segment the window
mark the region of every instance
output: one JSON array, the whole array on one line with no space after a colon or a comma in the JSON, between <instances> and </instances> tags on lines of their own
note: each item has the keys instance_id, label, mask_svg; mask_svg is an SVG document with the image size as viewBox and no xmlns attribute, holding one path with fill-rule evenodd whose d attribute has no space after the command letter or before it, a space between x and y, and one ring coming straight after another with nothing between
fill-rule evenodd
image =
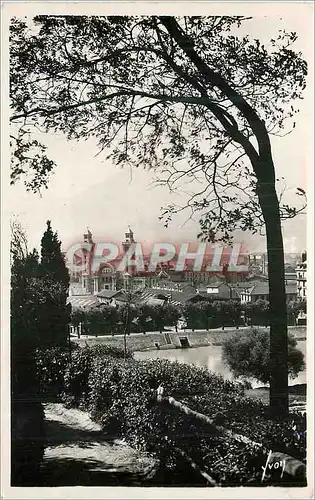
<instances>
[{"instance_id":1,"label":"window","mask_svg":"<svg viewBox=\"0 0 315 500\"><path fill-rule=\"evenodd\" d=\"M101 273L103 274L107 274L112 272L112 268L110 267L104 267L101 269Z\"/></svg>"}]
</instances>

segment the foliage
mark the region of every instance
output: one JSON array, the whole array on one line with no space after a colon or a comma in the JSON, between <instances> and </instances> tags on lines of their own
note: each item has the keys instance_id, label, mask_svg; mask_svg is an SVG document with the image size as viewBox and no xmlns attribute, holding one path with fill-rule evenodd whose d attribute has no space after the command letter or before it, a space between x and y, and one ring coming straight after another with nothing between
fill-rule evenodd
<instances>
[{"instance_id":1,"label":"foliage","mask_svg":"<svg viewBox=\"0 0 315 500\"><path fill-rule=\"evenodd\" d=\"M69 349L65 349L64 347L50 347L46 348L36 348L36 358L37 375L40 385L40 391L47 399L62 395L65 389L65 383L64 379L66 371L70 363L71 357L74 353L70 353ZM71 350L76 350L77 346L73 345Z\"/></svg>"},{"instance_id":2,"label":"foliage","mask_svg":"<svg viewBox=\"0 0 315 500\"><path fill-rule=\"evenodd\" d=\"M41 306L41 310L44 322L42 328L45 332L45 338L46 342L56 344L61 343L66 343L68 338L68 327L71 308L67 303L68 291L70 280L69 273L63 256L61 252L61 243L58 238L58 235L52 231L51 223L48 219L47 224L47 228L43 235L41 242L41 252L40 275L51 282L53 288L57 292L50 296L45 296L45 301Z\"/></svg>"},{"instance_id":3,"label":"foliage","mask_svg":"<svg viewBox=\"0 0 315 500\"><path fill-rule=\"evenodd\" d=\"M158 181L172 190L194 180L202 187L193 193L183 207L172 204L162 214L166 227L173 215L186 208L199 214L200 236L211 241L230 241L234 229L248 230L254 233L262 227L266 229L270 294L271 372L270 400L275 412L288 413L288 399L286 349L287 323L285 298L283 242L280 219L295 217L304 207L290 207L285 201L277 180L270 138L271 134L281 134L286 120L295 126L296 101L301 98L306 85L307 65L300 54L291 49L298 35L283 30L267 44L238 34L238 29L249 18L224 16L149 16L135 17L37 16L30 28L24 20L12 19L10 35L10 82L12 137L13 181L26 171L34 172L34 190L38 189L38 172L45 184L52 167L45 155L45 147L39 143L35 145L43 154L32 153L34 131L61 132L69 139L95 139L117 165L140 166L158 170ZM297 187L299 196L306 197L305 191Z\"/></svg>"},{"instance_id":4,"label":"foliage","mask_svg":"<svg viewBox=\"0 0 315 500\"><path fill-rule=\"evenodd\" d=\"M141 305L133 304L131 308L130 327L130 332L139 332L162 331L166 327L177 325L178 321L181 317L185 319L188 328L195 329L208 329L229 326L238 326L243 324L242 314L244 310L246 319L250 324L255 325L267 326L269 322L269 302L260 299L254 302L243 304L236 300L213 301L203 300L196 302L192 302L179 306L168 304L162 305ZM71 315L71 325L77 326L81 323L84 332L91 335L122 334L122 327L125 323L126 317L126 305L115 306L103 304L99 307L91 308L90 310L74 309ZM291 306L297 311L304 307L301 302ZM287 309L289 314L291 309Z\"/></svg>"},{"instance_id":5,"label":"foliage","mask_svg":"<svg viewBox=\"0 0 315 500\"><path fill-rule=\"evenodd\" d=\"M70 348L60 347L38 348L36 351L36 359L37 375L40 382L40 391L45 398L52 398L63 395L67 392L74 394L79 394L83 386L82 379L86 378L86 382L94 359L105 356L116 359L124 359L124 350L114 346L109 346L105 344L95 345L83 348L79 348L77 344L72 344ZM133 358L133 353L127 350L127 359Z\"/></svg>"},{"instance_id":6,"label":"foliage","mask_svg":"<svg viewBox=\"0 0 315 500\"><path fill-rule=\"evenodd\" d=\"M303 300L288 301L287 307L288 315L294 316L293 317L295 321L300 312L301 311L305 313L306 313L307 307L306 301L305 299Z\"/></svg>"},{"instance_id":7,"label":"foliage","mask_svg":"<svg viewBox=\"0 0 315 500\"><path fill-rule=\"evenodd\" d=\"M225 341L223 345L223 357L230 369L236 377L253 378L264 383L269 382L270 373L269 358L270 360L269 349L269 334L265 330L253 329L250 332L234 335ZM296 348L297 343L292 335L288 335L288 369L291 377L296 377L298 373L305 368L304 357L301 351Z\"/></svg>"},{"instance_id":8,"label":"foliage","mask_svg":"<svg viewBox=\"0 0 315 500\"><path fill-rule=\"evenodd\" d=\"M155 324L154 311L151 306L144 304L140 304L142 305L136 306L136 325L138 325L138 329L144 333L148 332L146 331L151 331L155 329Z\"/></svg>"},{"instance_id":9,"label":"foliage","mask_svg":"<svg viewBox=\"0 0 315 500\"><path fill-rule=\"evenodd\" d=\"M79 307L72 307L70 317L70 324L74 326L74 327L78 327L80 323L82 323L83 322L85 317L85 310Z\"/></svg>"},{"instance_id":10,"label":"foliage","mask_svg":"<svg viewBox=\"0 0 315 500\"><path fill-rule=\"evenodd\" d=\"M127 305L114 306L109 304L101 304L103 305L86 310L75 308L71 314L70 321L73 326L77 326L82 323L83 332L91 335L118 334L122 334L126 321ZM129 314L130 314L129 323L129 331L134 332L163 331L165 326L175 326L178 320L181 316L181 308L170 304L162 305L131 304Z\"/></svg>"},{"instance_id":11,"label":"foliage","mask_svg":"<svg viewBox=\"0 0 315 500\"><path fill-rule=\"evenodd\" d=\"M125 355L124 350L118 347L102 344L96 345L98 344L91 346L87 349L93 359L96 355L96 357L102 357L107 356L119 359L124 359ZM132 352L127 350L127 358L131 358L133 357L133 353Z\"/></svg>"},{"instance_id":12,"label":"foliage","mask_svg":"<svg viewBox=\"0 0 315 500\"><path fill-rule=\"evenodd\" d=\"M242 306L239 301L233 300L211 301L205 301L207 300L194 303L189 303L182 308L182 313L186 321L188 328L197 329L207 329L228 326L238 326L241 322L241 318Z\"/></svg>"},{"instance_id":13,"label":"foliage","mask_svg":"<svg viewBox=\"0 0 315 500\"><path fill-rule=\"evenodd\" d=\"M14 259L21 259L21 260L27 256L28 252L27 236L21 224L18 219L14 219L10 221L11 236L10 247L11 266Z\"/></svg>"},{"instance_id":14,"label":"foliage","mask_svg":"<svg viewBox=\"0 0 315 500\"><path fill-rule=\"evenodd\" d=\"M28 252L26 235L20 223L16 221L11 226L12 233L11 244L11 319L10 323L11 329L11 458L11 486L31 486L35 481L44 453L44 414L42 405L38 400L39 385L36 373L36 364L33 350L37 340L36 326L33 322L35 292L32 281L33 274L38 268L38 255L36 251Z\"/></svg>"},{"instance_id":15,"label":"foliage","mask_svg":"<svg viewBox=\"0 0 315 500\"><path fill-rule=\"evenodd\" d=\"M14 223L11 227L13 232L11 242L11 309L11 373L12 421L12 480L15 485L26 485L36 477L44 451L43 423L44 419L43 409L39 401L40 384L47 378L51 378L52 370L47 375L44 368L41 374L43 380L38 377L35 352L36 348L49 344L56 341L60 343L60 338L49 339L47 332L47 308L49 308L50 319L55 322L60 321L59 307L60 303L60 298L64 293L64 288L47 273L43 274L43 269L39 261L39 256L36 250L29 252L27 248L27 238L20 224ZM58 366L62 359L56 356L55 365L57 369L50 383L57 384L68 360L64 360L64 365ZM56 317L51 316L54 309Z\"/></svg>"},{"instance_id":16,"label":"foliage","mask_svg":"<svg viewBox=\"0 0 315 500\"><path fill-rule=\"evenodd\" d=\"M22 342L25 350L28 345L31 349L44 344L63 344L67 342L69 317L69 308L66 304L69 276L61 256L59 241L55 248L49 246L45 237L42 243L48 247L42 246L42 261L40 262L38 253L35 249L31 252L23 254L12 249L11 282L11 330L13 342L18 343ZM17 238L13 235L12 242ZM54 240L57 235L52 235Z\"/></svg>"},{"instance_id":17,"label":"foliage","mask_svg":"<svg viewBox=\"0 0 315 500\"><path fill-rule=\"evenodd\" d=\"M182 465L182 460L176 451L176 447L183 450L219 483L226 486L230 485L251 484L250 480L256 480L257 486L261 479L261 465L265 465L266 457L269 449L287 452L304 459L305 455L305 421L297 415L293 415L287 420L280 419L275 422L269 419L267 407L254 400L244 397L240 387L210 372L206 369L164 360L136 361L132 359L125 360L108 356L106 352L91 356L91 349L76 350L72 358L71 363L65 371L65 391L75 404L89 411L94 419L103 425L105 433L115 436L123 436L130 444L154 454L159 460L165 474L170 470L174 474ZM227 437L223 439L211 428L163 403L157 404L157 389L162 384L165 395L174 397L196 410L213 417L216 424L240 433L265 445L261 451L239 443ZM298 440L297 434L304 436Z\"/></svg>"},{"instance_id":18,"label":"foliage","mask_svg":"<svg viewBox=\"0 0 315 500\"><path fill-rule=\"evenodd\" d=\"M90 310L86 311L84 321L85 319L84 326L85 332L89 334L99 335L103 333L104 323L104 319L101 311L96 307L97 308L88 309Z\"/></svg>"},{"instance_id":19,"label":"foliage","mask_svg":"<svg viewBox=\"0 0 315 500\"><path fill-rule=\"evenodd\" d=\"M258 172L257 161L267 146L262 147L266 134L280 134L287 118L292 125L297 108L293 101L300 98L305 87L306 63L291 47L298 36L294 33L281 32L266 45L248 36L240 36L237 28L249 21L243 17L155 17L37 16L33 21L34 31L21 19L13 19L11 26L11 76L12 122L19 133L12 133L13 164L12 180L19 178L28 171L35 179L26 181L27 188L38 189L41 181L45 186L52 167L43 145L29 137L35 127L47 131L61 131L69 139L96 138L102 151L106 150L116 163L159 169L158 180L172 189L180 187L183 176L201 181L202 189L191 197L187 206L201 214L201 229L209 238L226 239L235 227L255 231L263 224L256 189ZM181 208L173 205L164 209L165 224ZM283 202L281 215L292 218L297 211ZM260 150L256 150L250 140L257 138ZM248 159L254 164L254 175L248 165Z\"/></svg>"},{"instance_id":20,"label":"foliage","mask_svg":"<svg viewBox=\"0 0 315 500\"><path fill-rule=\"evenodd\" d=\"M61 242L59 241L57 232L52 232L51 221L48 220L46 224L47 224L47 228L43 235L41 242L41 268L42 274L47 275L51 277L57 281L62 283L66 290L69 286L69 274L68 270L66 266L65 260L61 252Z\"/></svg>"},{"instance_id":21,"label":"foliage","mask_svg":"<svg viewBox=\"0 0 315 500\"><path fill-rule=\"evenodd\" d=\"M270 305L268 301L259 299L257 301L244 303L245 315L248 322L248 319L251 325L259 325L268 326L270 320L269 309Z\"/></svg>"}]
</instances>

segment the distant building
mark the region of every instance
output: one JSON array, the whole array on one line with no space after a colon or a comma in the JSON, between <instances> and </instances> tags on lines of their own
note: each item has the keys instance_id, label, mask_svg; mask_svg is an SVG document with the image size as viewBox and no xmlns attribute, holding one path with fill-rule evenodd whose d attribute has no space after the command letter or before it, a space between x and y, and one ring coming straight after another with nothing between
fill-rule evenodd
<instances>
[{"instance_id":1,"label":"distant building","mask_svg":"<svg viewBox=\"0 0 315 500\"><path fill-rule=\"evenodd\" d=\"M116 291L108 290L104 290L100 292L96 295L96 297L100 304L117 305L117 302L119 302L119 297L120 297L125 293L121 290L114 290Z\"/></svg>"},{"instance_id":2,"label":"distant building","mask_svg":"<svg viewBox=\"0 0 315 500\"><path fill-rule=\"evenodd\" d=\"M183 291L190 293L196 293L196 288L192 285L190 283L184 282L176 282L166 279L161 278L163 279L156 280L151 286L152 289L159 290L185 292Z\"/></svg>"},{"instance_id":3,"label":"distant building","mask_svg":"<svg viewBox=\"0 0 315 500\"><path fill-rule=\"evenodd\" d=\"M233 291L231 287L225 283L223 282L215 282L217 283L212 283L208 285L198 287L198 292L203 294L210 298L210 297L215 300L216 299L225 299L227 300L236 297L233 297Z\"/></svg>"},{"instance_id":4,"label":"distant building","mask_svg":"<svg viewBox=\"0 0 315 500\"><path fill-rule=\"evenodd\" d=\"M251 254L249 257L249 269L251 273L261 275L267 275L268 269L267 255L264 253L262 254Z\"/></svg>"},{"instance_id":5,"label":"distant building","mask_svg":"<svg viewBox=\"0 0 315 500\"><path fill-rule=\"evenodd\" d=\"M73 309L79 308L87 310L93 308L98 307L100 304L99 300L94 296L92 295L80 295L82 296L77 295L73 295L68 297L67 303L71 305Z\"/></svg>"},{"instance_id":6,"label":"distant building","mask_svg":"<svg viewBox=\"0 0 315 500\"><path fill-rule=\"evenodd\" d=\"M155 305L167 303L173 305L183 305L187 303L199 302L205 300L203 296L195 291L178 291L162 290L147 288L138 294L135 300L138 304Z\"/></svg>"},{"instance_id":7,"label":"distant building","mask_svg":"<svg viewBox=\"0 0 315 500\"><path fill-rule=\"evenodd\" d=\"M91 262L89 262L89 252L83 249L80 256L75 256L75 264L82 266L83 271L78 272L69 267L70 283L69 296L90 295L88 294L97 295L103 290L114 291L121 288L128 288L129 284L129 270L132 274L134 266L126 267L125 272L118 272L117 268L122 259L122 255L112 263L102 263L97 271L91 270ZM132 230L129 226L128 232L125 233L125 239L122 243L123 251L127 252L131 245L135 242ZM93 236L89 228L83 236L83 242L94 246ZM133 286L145 286L145 278L133 278Z\"/></svg>"},{"instance_id":8,"label":"distant building","mask_svg":"<svg viewBox=\"0 0 315 500\"><path fill-rule=\"evenodd\" d=\"M295 267L294 267L288 263L285 263L285 274L293 273L297 272L295 270Z\"/></svg>"},{"instance_id":9,"label":"distant building","mask_svg":"<svg viewBox=\"0 0 315 500\"><path fill-rule=\"evenodd\" d=\"M299 326L303 326L307 325L307 316L305 312L301 311L300 311L296 319L296 325Z\"/></svg>"},{"instance_id":10,"label":"distant building","mask_svg":"<svg viewBox=\"0 0 315 500\"><path fill-rule=\"evenodd\" d=\"M134 238L134 234L130 227L131 226L128 226L128 230L125 234L125 239L122 243L124 254L126 254L132 245L134 245L136 242ZM132 275L135 273L135 266L127 266L126 264L125 268L125 272L130 273L128 274Z\"/></svg>"},{"instance_id":11,"label":"distant building","mask_svg":"<svg viewBox=\"0 0 315 500\"><path fill-rule=\"evenodd\" d=\"M285 283L288 284L294 284L296 287L297 283L297 275L296 271L290 272L285 271Z\"/></svg>"},{"instance_id":12,"label":"distant building","mask_svg":"<svg viewBox=\"0 0 315 500\"><path fill-rule=\"evenodd\" d=\"M252 273L246 278L246 282L267 282L268 280L268 276L256 273L257 274Z\"/></svg>"},{"instance_id":13,"label":"distant building","mask_svg":"<svg viewBox=\"0 0 315 500\"><path fill-rule=\"evenodd\" d=\"M232 289L233 294L233 298L236 297L241 300L241 296L244 291L252 288L257 284L261 283L261 281L259 280L246 280L248 281L234 283L230 285Z\"/></svg>"},{"instance_id":14,"label":"distant building","mask_svg":"<svg viewBox=\"0 0 315 500\"><path fill-rule=\"evenodd\" d=\"M240 292L240 298L242 303L253 302L258 300L262 300L269 301L269 283L260 282L262 283L257 283L253 286L247 287L242 288ZM286 301L292 301L296 300L297 296L296 288L294 284L287 284L285 288L286 292Z\"/></svg>"},{"instance_id":15,"label":"distant building","mask_svg":"<svg viewBox=\"0 0 315 500\"><path fill-rule=\"evenodd\" d=\"M301 262L297 265L296 270L297 278L296 287L297 291L297 295L300 300L305 300L307 295L307 257L306 252L303 252L301 258Z\"/></svg>"}]
</instances>

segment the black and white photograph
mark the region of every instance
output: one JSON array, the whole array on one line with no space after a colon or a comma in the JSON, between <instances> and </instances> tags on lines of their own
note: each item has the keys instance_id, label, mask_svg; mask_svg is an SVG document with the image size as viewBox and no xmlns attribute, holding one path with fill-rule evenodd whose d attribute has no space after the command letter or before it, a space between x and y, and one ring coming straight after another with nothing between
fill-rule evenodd
<instances>
[{"instance_id":1,"label":"black and white photograph","mask_svg":"<svg viewBox=\"0 0 315 500\"><path fill-rule=\"evenodd\" d=\"M2 158L1 162L2 220L1 275L2 345L2 498L314 498L313 485L313 226L313 33L313 2L2 2Z\"/></svg>"}]
</instances>

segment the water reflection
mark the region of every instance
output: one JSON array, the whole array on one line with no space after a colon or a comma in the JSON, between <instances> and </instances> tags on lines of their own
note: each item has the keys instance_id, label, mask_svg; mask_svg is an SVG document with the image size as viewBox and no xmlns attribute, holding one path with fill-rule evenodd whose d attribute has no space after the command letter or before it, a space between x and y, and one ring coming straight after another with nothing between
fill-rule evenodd
<instances>
[{"instance_id":1,"label":"water reflection","mask_svg":"<svg viewBox=\"0 0 315 500\"><path fill-rule=\"evenodd\" d=\"M208 346L206 347L202 347L183 349L172 349L137 352L135 354L135 359L153 359L162 358L170 360L195 365L199 367L207 367L209 371L220 374L226 379L233 380L233 375L225 364L222 359L222 346ZM295 379L289 379L289 385L301 384L306 383L306 372L302 371ZM303 353L305 357L306 351L306 341L298 341L297 346ZM253 381L252 386L254 388L264 385Z\"/></svg>"}]
</instances>

